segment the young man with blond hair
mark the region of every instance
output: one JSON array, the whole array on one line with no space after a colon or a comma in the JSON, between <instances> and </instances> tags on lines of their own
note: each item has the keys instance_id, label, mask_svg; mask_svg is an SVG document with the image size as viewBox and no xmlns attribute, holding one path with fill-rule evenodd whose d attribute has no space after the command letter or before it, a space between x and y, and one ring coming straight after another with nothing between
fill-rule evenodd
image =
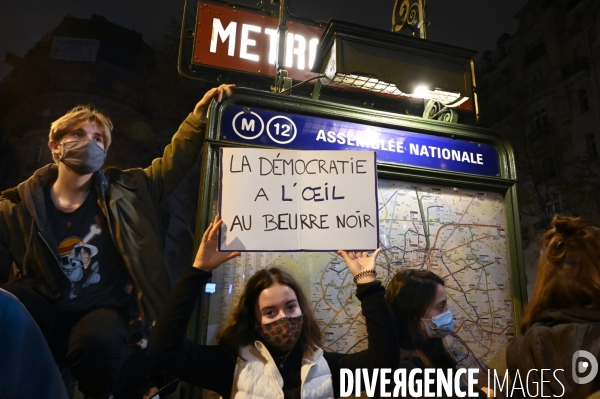
<instances>
[{"instance_id":1,"label":"young man with blond hair","mask_svg":"<svg viewBox=\"0 0 600 399\"><path fill-rule=\"evenodd\" d=\"M0 282L5 282L14 263L18 270L18 278L2 287L16 295L28 309L42 330L60 366L69 366L79 385L79 389L88 397L110 397L125 351L129 305L133 291L138 295L149 320L154 320L165 302L170 288L160 237L157 209L175 189L196 161L203 145L206 113L210 101L231 93L232 85L222 85L207 92L181 126L165 149L162 157L155 159L149 167L124 170L113 168L101 170L111 141L112 124L109 118L89 107L78 106L51 124L48 144L55 162L38 170L27 180L16 187L2 192L0 199Z\"/></svg>"}]
</instances>

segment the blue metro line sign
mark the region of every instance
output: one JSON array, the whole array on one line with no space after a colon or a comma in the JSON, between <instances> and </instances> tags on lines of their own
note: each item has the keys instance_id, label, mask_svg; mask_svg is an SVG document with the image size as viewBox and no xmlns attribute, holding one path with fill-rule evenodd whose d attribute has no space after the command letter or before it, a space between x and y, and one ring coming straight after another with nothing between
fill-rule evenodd
<instances>
[{"instance_id":1,"label":"blue metro line sign","mask_svg":"<svg viewBox=\"0 0 600 399\"><path fill-rule=\"evenodd\" d=\"M402 130L340 120L238 105L231 105L223 112L221 138L229 141L288 149L307 150L363 150L376 151L378 161L419 167L489 176L500 176L498 153L492 145Z\"/></svg>"}]
</instances>

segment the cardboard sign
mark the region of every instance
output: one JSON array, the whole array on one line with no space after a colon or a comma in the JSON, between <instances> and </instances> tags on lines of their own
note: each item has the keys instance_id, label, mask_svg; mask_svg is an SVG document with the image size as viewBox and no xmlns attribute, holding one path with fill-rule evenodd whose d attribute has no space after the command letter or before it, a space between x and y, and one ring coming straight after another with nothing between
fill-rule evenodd
<instances>
[{"instance_id":1,"label":"cardboard sign","mask_svg":"<svg viewBox=\"0 0 600 399\"><path fill-rule=\"evenodd\" d=\"M334 251L339 249L352 250L375 250L378 246L378 225L376 153L368 151L307 151L242 148L221 148L220 153L220 174L219 213L224 222L219 241L219 251Z\"/></svg>"}]
</instances>

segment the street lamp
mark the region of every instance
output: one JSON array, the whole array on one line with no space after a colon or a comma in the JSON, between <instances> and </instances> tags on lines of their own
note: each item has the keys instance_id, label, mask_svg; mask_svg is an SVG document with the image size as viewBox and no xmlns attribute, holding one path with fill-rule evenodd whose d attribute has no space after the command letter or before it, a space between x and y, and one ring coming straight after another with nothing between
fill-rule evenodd
<instances>
[{"instance_id":1,"label":"street lamp","mask_svg":"<svg viewBox=\"0 0 600 399\"><path fill-rule=\"evenodd\" d=\"M355 24L332 20L327 26L320 40L312 71L324 75L318 80L313 93L313 98L318 99L322 85L336 85L389 95L411 98L421 98L441 104L434 113L440 112L444 108L449 109L457 107L471 99L477 114L474 88L475 84L473 58L475 51L391 32L369 28Z\"/></svg>"}]
</instances>

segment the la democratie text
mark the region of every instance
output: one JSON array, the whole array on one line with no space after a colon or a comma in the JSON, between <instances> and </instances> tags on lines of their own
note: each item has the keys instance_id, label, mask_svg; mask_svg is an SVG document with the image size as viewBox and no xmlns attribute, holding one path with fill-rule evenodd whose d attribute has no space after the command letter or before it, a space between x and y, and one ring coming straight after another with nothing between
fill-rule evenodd
<instances>
[{"instance_id":1,"label":"la democratie text","mask_svg":"<svg viewBox=\"0 0 600 399\"><path fill-rule=\"evenodd\" d=\"M366 174L365 165L366 159L335 160L315 159L306 160L302 159L288 159L280 158L280 152L276 157L271 159L263 157L258 158L259 162L260 176L277 175L301 175L306 174L310 175L317 174L337 175L350 174ZM247 157L243 155L241 161L234 163L235 156L231 155L229 173L239 173L252 172L252 167Z\"/></svg>"}]
</instances>

